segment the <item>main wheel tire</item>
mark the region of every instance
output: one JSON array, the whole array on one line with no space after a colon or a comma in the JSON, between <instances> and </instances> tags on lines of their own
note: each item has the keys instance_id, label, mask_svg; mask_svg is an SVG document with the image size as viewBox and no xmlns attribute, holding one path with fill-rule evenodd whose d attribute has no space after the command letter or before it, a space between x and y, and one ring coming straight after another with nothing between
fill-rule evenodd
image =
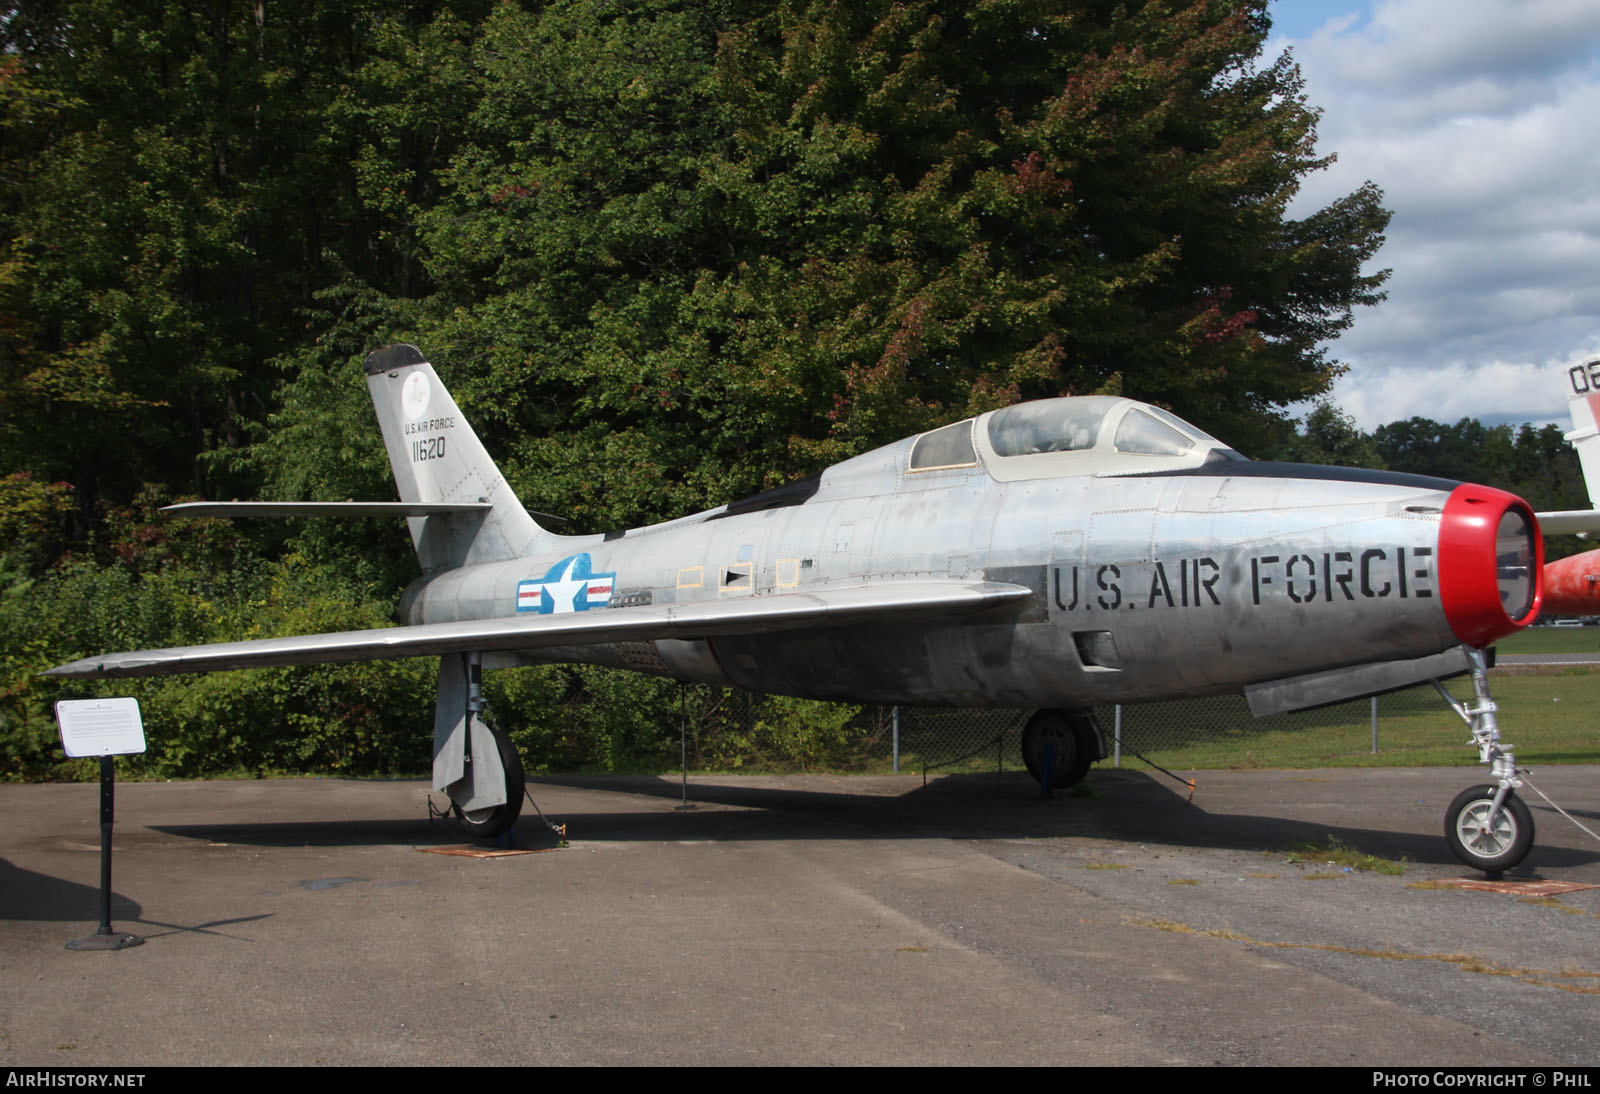
<instances>
[{"instance_id":1,"label":"main wheel tire","mask_svg":"<svg viewBox=\"0 0 1600 1094\"><path fill-rule=\"evenodd\" d=\"M1452 852L1467 866L1487 872L1503 871L1519 864L1531 848L1534 837L1534 822L1529 808L1514 792L1508 791L1492 829L1486 823L1499 787L1487 784L1470 788L1457 795L1450 805L1445 822L1445 836Z\"/></svg>"},{"instance_id":2,"label":"main wheel tire","mask_svg":"<svg viewBox=\"0 0 1600 1094\"><path fill-rule=\"evenodd\" d=\"M525 774L519 753L506 734L485 722L494 738L505 774L506 803L501 805L470 811L455 807L457 821L472 838L491 839L511 829L520 815L525 795Z\"/></svg>"},{"instance_id":3,"label":"main wheel tire","mask_svg":"<svg viewBox=\"0 0 1600 1094\"><path fill-rule=\"evenodd\" d=\"M1031 777L1043 784L1047 746L1054 744L1055 752L1051 784L1051 789L1063 789L1073 786L1083 779L1099 753L1099 741L1091 715L1081 711L1045 710L1035 714L1024 727L1021 740L1021 750L1024 764Z\"/></svg>"}]
</instances>

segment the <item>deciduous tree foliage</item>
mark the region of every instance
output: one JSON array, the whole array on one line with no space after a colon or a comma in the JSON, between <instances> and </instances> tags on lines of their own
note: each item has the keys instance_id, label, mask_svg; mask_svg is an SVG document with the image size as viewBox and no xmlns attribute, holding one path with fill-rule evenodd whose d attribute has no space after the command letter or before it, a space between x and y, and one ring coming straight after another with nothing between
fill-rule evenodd
<instances>
[{"instance_id":1,"label":"deciduous tree foliage","mask_svg":"<svg viewBox=\"0 0 1600 1094\"><path fill-rule=\"evenodd\" d=\"M1529 424L1488 426L1474 419L1462 419L1452 425L1415 417L1379 427L1370 436L1370 442L1387 465L1398 470L1495 485L1520 495L1539 511L1579 510L1591 508L1576 452L1564 439L1561 428L1551 423L1537 429ZM1575 536L1552 537L1546 548L1547 557L1554 558L1591 548Z\"/></svg>"},{"instance_id":2,"label":"deciduous tree foliage","mask_svg":"<svg viewBox=\"0 0 1600 1094\"><path fill-rule=\"evenodd\" d=\"M1285 212L1303 177L1323 165L1313 149L1315 119L1292 59L1263 60L1264 0L888 0L443 2L265 0L170 3L59 0L8 5L0 32L0 478L46 546L11 561L35 569L63 545L113 561L112 517L162 494L331 498L393 496L358 366L365 350L400 337L424 347L525 500L592 530L636 524L771 486L908 433L1023 398L1117 390L1171 407L1248 451L1291 435L1283 407L1323 393L1339 367L1318 347L1349 324L1352 307L1377 301L1384 274L1364 271L1388 219L1371 185L1299 221ZM409 575L401 529L310 525L290 538L250 528L242 557L327 575L307 586L382 598ZM190 561L135 548L114 558L131 573L189 571ZM267 609L262 626L296 625Z\"/></svg>"},{"instance_id":3,"label":"deciduous tree foliage","mask_svg":"<svg viewBox=\"0 0 1600 1094\"><path fill-rule=\"evenodd\" d=\"M128 501L146 482L205 493L374 488L382 467L341 435L368 427L352 362L376 340L405 334L426 345L520 482L591 525L635 521L774 483L909 431L1025 397L1117 388L1174 408L1246 447L1281 430L1283 406L1322 393L1336 368L1318 347L1377 296L1383 274L1363 273L1387 218L1370 186L1299 222L1284 212L1302 177L1322 165L1313 152L1314 118L1291 58L1263 61L1264 4L1239 0L702 3L392 4L374 0L116 4L65 0L14 5L0 26L4 243L0 243L0 471L71 483L81 509ZM287 441L249 451L266 423Z\"/></svg>"},{"instance_id":4,"label":"deciduous tree foliage","mask_svg":"<svg viewBox=\"0 0 1600 1094\"><path fill-rule=\"evenodd\" d=\"M1028 397L1117 389L1173 407L1246 447L1280 428L1282 406L1322 392L1336 369L1316 347L1348 324L1351 307L1376 300L1383 275L1362 273L1388 217L1370 186L1303 221L1287 220L1284 209L1314 159L1314 119L1290 59L1257 66L1266 24L1257 4L923 3L555 4L536 10L497 8L466 58L433 67L429 74L470 105L436 205L415 209L420 259L434 288L407 323L466 394L517 478L549 506L591 527L636 522L767 486L923 427Z\"/></svg>"}]
</instances>

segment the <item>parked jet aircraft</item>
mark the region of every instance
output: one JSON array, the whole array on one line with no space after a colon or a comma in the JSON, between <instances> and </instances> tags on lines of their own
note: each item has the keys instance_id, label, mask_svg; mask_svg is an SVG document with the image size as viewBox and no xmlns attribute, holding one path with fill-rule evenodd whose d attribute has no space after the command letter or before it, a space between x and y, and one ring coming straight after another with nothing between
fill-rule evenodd
<instances>
[{"instance_id":1,"label":"parked jet aircraft","mask_svg":"<svg viewBox=\"0 0 1600 1094\"><path fill-rule=\"evenodd\" d=\"M564 536L547 531L519 503L431 366L414 347L396 344L369 355L365 372L402 500L396 503L195 503L172 508L193 515L401 514L407 517L424 574L404 592L401 627L95 656L50 670L57 677L116 677L427 655L441 657L433 777L471 831L497 834L516 820L524 794L521 763L509 741L480 718L482 669L554 661L583 662L803 697L888 703L1037 708L1022 736L1029 771L1059 787L1078 781L1105 750L1089 706L1244 691L1257 714L1315 706L1471 671L1476 700L1457 705L1494 780L1462 793L1447 813L1446 838L1464 862L1491 871L1520 862L1534 836L1509 747L1501 745L1480 649L1531 621L1539 609L1542 548L1535 516L1521 499L1492 488L1412 475L1256 462L1161 409L1118 396L1060 398L1012 406L902 440L831 467L819 476L663 524L598 535Z\"/></svg>"}]
</instances>

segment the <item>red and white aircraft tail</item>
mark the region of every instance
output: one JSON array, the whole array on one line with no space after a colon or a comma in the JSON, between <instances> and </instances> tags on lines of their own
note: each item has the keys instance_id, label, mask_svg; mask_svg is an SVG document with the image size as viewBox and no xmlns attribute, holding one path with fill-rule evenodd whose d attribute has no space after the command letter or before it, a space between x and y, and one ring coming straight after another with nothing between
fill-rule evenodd
<instances>
[{"instance_id":1,"label":"red and white aircraft tail","mask_svg":"<svg viewBox=\"0 0 1600 1094\"><path fill-rule=\"evenodd\" d=\"M1574 429L1563 436L1576 450L1593 510L1538 513L1541 529L1547 533L1586 533L1600 531L1600 425L1600 358L1566 369L1567 396ZM1544 567L1544 593L1541 614L1554 616L1600 615L1600 549L1550 562Z\"/></svg>"}]
</instances>

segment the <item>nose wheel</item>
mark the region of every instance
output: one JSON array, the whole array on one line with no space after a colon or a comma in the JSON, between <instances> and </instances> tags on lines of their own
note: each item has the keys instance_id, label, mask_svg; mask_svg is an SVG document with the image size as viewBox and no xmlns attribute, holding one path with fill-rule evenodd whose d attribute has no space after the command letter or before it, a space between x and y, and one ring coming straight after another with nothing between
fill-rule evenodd
<instances>
[{"instance_id":1,"label":"nose wheel","mask_svg":"<svg viewBox=\"0 0 1600 1094\"><path fill-rule=\"evenodd\" d=\"M1470 788L1458 794L1449 807L1445 823L1445 836L1452 852L1464 863L1488 873L1503 871L1520 863L1530 849L1534 836L1534 823L1528 806L1512 791L1489 784Z\"/></svg>"},{"instance_id":2,"label":"nose wheel","mask_svg":"<svg viewBox=\"0 0 1600 1094\"><path fill-rule=\"evenodd\" d=\"M1444 826L1446 840L1453 854L1469 867L1494 874L1517 866L1532 848L1535 826L1530 809L1514 791L1523 785L1517 775L1512 746L1501 742L1496 717L1496 706L1489 692L1485 654L1481 649L1466 647L1474 688L1474 700L1469 704L1460 703L1436 680L1434 686L1472 730L1471 744L1479 749L1480 761L1488 765L1493 782L1468 788L1456 796L1447 810Z\"/></svg>"}]
</instances>

